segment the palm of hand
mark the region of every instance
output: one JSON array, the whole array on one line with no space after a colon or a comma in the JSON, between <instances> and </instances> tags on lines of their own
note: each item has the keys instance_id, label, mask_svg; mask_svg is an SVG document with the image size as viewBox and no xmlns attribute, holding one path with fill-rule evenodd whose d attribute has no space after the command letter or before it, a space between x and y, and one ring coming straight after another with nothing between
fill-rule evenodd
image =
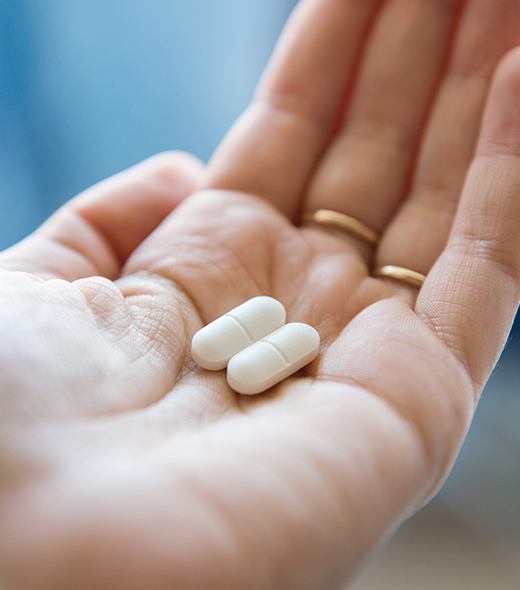
<instances>
[{"instance_id":1,"label":"palm of hand","mask_svg":"<svg viewBox=\"0 0 520 590\"><path fill-rule=\"evenodd\" d=\"M115 546L125 559L116 575L127 587L142 575L164 585L165 555L180 587L193 573L183 558L188 551L206 562L199 584L223 568L223 556L232 551L245 560L256 554L271 563L300 558L299 538L308 537L307 556L324 564L329 577L333 543L319 540L350 506L347 520L334 536L355 536L360 554L371 541L370 527L391 526L394 511L424 495L433 481L431 454L448 456L461 433L451 423L464 409L455 407L464 380L460 366L404 303L392 299L392 287L367 276L365 262L357 251L314 229L297 229L267 204L239 193L193 195L177 210L170 223L132 256L125 277L114 282L98 278L67 282L14 273L4 278L7 297L21 300L10 319L13 332L25 333L15 357L38 368L26 375L6 416L11 423L42 422L26 444L39 450L31 469L46 473L34 491L39 501L15 499L13 514L35 522L33 530L48 531L65 514L64 530L55 532L60 553L73 538L74 556L108 555ZM266 292L282 299L291 318L316 325L324 340L323 353L304 375L296 376L257 399L243 398L228 389L223 375L197 370L189 354L190 337L201 325L248 298ZM216 530L231 509L239 508L224 533ZM33 555L46 555L37 536L29 541ZM317 515L302 518L307 504L316 505ZM199 543L206 537L212 550L206 555ZM143 539L150 539L148 560L143 555ZM445 429L448 439L436 442L439 428ZM390 503L377 507L382 489ZM39 395L41 388L54 390L51 397ZM42 348L25 349L28 339ZM439 392L439 387L449 382L452 390ZM94 537L105 549L89 544ZM181 545L167 554L170 543ZM6 370L19 373L16 364ZM398 374L400 388L393 388Z\"/></svg>"},{"instance_id":2,"label":"palm of hand","mask_svg":"<svg viewBox=\"0 0 520 590\"><path fill-rule=\"evenodd\" d=\"M455 238L415 303L416 292L369 277L370 254L354 240L313 227L297 228L281 210L294 220L304 183L314 206L326 199L335 175L333 162L309 181L309 155L298 151L298 142L310 141L306 124L277 105L267 114L261 99L220 151L201 184L209 189L190 196L142 244L135 248L169 211L162 197L145 206L161 210L128 244L109 227L112 223L128 233L146 200L135 196L145 179L146 189L188 193L197 180L174 189L169 173L146 170L119 188L125 205L78 204L80 227L75 236L60 219L45 238L55 245L34 269L34 244L3 256L3 270L4 331L12 336L1 354L3 388L17 393L2 400L2 471L10 483L0 497L5 530L0 545L11 575L27 587L124 588L303 588L332 587L347 572L352 573L366 553L405 516L417 509L439 485L460 444L477 396L507 331L518 290L503 244L512 237L507 220L518 215L507 186L491 215L485 187L471 206L494 217L490 250L461 249ZM204 324L250 297L269 293L285 303L290 321L305 321L317 327L324 343L319 359L303 372L256 399L237 396L226 385L224 375L205 372L194 366L188 350L192 334ZM283 82L299 70L290 43L266 85L275 97ZM477 293L485 313L475 319L475 330L486 328L487 347L469 351L468 310ZM322 37L329 38L349 3L330 3ZM285 165L288 147L300 174L286 173L266 182L266 168ZM485 168L475 170L467 192L483 178L496 174L496 161L486 153ZM481 145L504 145L503 125L490 124ZM314 2L308 1L307 16L296 23L302 39L314 26ZM496 309L492 306L493 295L479 276L486 271L502 289ZM65 243L55 275L71 280L48 279L49 260ZM461 205L458 234L477 232L467 221L469 207ZM319 83L323 67L314 72L303 43L302 69ZM421 258L426 274L439 253L437 244ZM252 151L260 126L269 150ZM512 76L504 74L494 103L499 103ZM455 280L457 270L466 275L464 288ZM31 555L32 571L24 570L26 556ZM496 120L498 108L490 108L488 119ZM468 165L462 164L457 175L464 177ZM114 278L82 278L98 273ZM520 129L520 121L508 120L508 125ZM477 262L494 263L489 270ZM127 260L121 271L117 259Z\"/></svg>"}]
</instances>

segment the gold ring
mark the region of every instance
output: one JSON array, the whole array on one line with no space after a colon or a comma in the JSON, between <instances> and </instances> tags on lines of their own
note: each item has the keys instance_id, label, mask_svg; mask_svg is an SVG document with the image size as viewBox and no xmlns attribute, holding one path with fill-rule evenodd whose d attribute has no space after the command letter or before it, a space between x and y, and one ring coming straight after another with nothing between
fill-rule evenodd
<instances>
[{"instance_id":1,"label":"gold ring","mask_svg":"<svg viewBox=\"0 0 520 590\"><path fill-rule=\"evenodd\" d=\"M403 282L412 286L421 288L423 285L426 279L425 275L404 267L390 265L386 265L378 268L373 271L373 276L380 278L388 278Z\"/></svg>"},{"instance_id":2,"label":"gold ring","mask_svg":"<svg viewBox=\"0 0 520 590\"><path fill-rule=\"evenodd\" d=\"M377 244L379 240L378 234L372 229L360 221L350 216L336 211L325 209L319 209L312 213L304 214L302 218L303 222L314 223L342 231L350 234L360 239L373 246Z\"/></svg>"}]
</instances>

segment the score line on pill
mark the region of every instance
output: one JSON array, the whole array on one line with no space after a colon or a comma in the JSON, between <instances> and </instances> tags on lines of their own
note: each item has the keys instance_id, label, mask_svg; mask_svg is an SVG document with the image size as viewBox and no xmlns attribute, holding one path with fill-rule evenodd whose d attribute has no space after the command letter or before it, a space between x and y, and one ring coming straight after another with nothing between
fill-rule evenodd
<instances>
[{"instance_id":1,"label":"score line on pill","mask_svg":"<svg viewBox=\"0 0 520 590\"><path fill-rule=\"evenodd\" d=\"M298 371L318 357L320 346L320 336L314 328L304 323L286 323L286 311L281 303L270 297L261 296L253 298L213 321L195 334L192 341L192 357L198 365L205 369L216 371L227 368L227 383L234 391L246 395L256 395L267 390Z\"/></svg>"},{"instance_id":2,"label":"score line on pill","mask_svg":"<svg viewBox=\"0 0 520 590\"><path fill-rule=\"evenodd\" d=\"M314 328L306 324L300 323L289 323L232 357L228 365L227 380L230 387L236 392L247 395L255 395L261 393L274 386L304 367L311 362L318 356L320 347L320 336Z\"/></svg>"},{"instance_id":3,"label":"score line on pill","mask_svg":"<svg viewBox=\"0 0 520 590\"><path fill-rule=\"evenodd\" d=\"M233 356L284 325L286 320L286 312L284 307L280 302L273 298L265 296L259 296L249 300L205 326L194 335L191 348L192 356L196 363L204 369L216 371L224 369Z\"/></svg>"}]
</instances>

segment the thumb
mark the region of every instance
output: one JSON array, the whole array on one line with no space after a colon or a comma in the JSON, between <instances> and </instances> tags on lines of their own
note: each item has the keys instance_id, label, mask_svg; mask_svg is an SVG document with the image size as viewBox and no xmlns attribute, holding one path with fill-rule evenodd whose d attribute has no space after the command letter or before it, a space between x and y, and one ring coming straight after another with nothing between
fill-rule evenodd
<instances>
[{"instance_id":1,"label":"thumb","mask_svg":"<svg viewBox=\"0 0 520 590\"><path fill-rule=\"evenodd\" d=\"M196 158L184 153L172 152L157 155L92 187L67 203L29 237L0 254L0 268L28 272L46 277L74 280L94 275L116 278L124 262L133 251L183 199L196 189L204 168Z\"/></svg>"}]
</instances>

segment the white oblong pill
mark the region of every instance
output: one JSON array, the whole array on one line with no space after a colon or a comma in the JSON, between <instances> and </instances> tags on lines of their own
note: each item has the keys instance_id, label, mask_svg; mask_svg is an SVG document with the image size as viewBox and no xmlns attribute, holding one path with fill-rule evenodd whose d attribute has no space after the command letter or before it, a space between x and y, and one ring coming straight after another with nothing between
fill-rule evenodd
<instances>
[{"instance_id":1,"label":"white oblong pill","mask_svg":"<svg viewBox=\"0 0 520 590\"><path fill-rule=\"evenodd\" d=\"M286 313L284 306L278 301L270 297L260 296L247 301L204 327L195 334L192 340L191 350L193 358L198 365L205 369L212 370L219 370L226 367L231 357L277 329L285 323Z\"/></svg>"},{"instance_id":2,"label":"white oblong pill","mask_svg":"<svg viewBox=\"0 0 520 590\"><path fill-rule=\"evenodd\" d=\"M230 387L238 393L249 395L255 395L263 392L280 382L313 361L318 356L320 345L320 337L317 331L309 325L301 323L290 323L280 328L231 358L228 365L227 380Z\"/></svg>"}]
</instances>

